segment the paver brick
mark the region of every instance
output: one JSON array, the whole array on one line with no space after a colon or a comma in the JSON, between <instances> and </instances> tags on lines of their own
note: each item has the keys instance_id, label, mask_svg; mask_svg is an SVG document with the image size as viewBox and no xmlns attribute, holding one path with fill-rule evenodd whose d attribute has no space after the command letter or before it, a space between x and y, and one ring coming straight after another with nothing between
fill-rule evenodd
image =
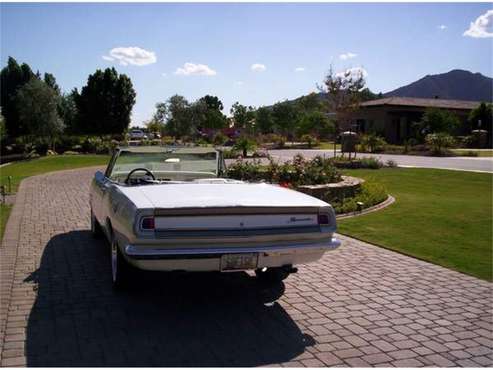
<instances>
[{"instance_id":1,"label":"paver brick","mask_svg":"<svg viewBox=\"0 0 493 370\"><path fill-rule=\"evenodd\" d=\"M283 285L284 295L274 295L275 303L266 306L252 278L248 274L171 276L167 274L137 273L136 286L119 295L111 289L108 249L103 240L93 240L89 232L88 188L95 169L84 169L49 174L28 178L20 186L0 250L0 365L5 366L160 366L222 366L289 366L293 367L390 366L404 367L433 366L493 366L493 284L343 236L343 247L328 254L317 263L299 266L299 273L290 276Z\"/></svg>"}]
</instances>

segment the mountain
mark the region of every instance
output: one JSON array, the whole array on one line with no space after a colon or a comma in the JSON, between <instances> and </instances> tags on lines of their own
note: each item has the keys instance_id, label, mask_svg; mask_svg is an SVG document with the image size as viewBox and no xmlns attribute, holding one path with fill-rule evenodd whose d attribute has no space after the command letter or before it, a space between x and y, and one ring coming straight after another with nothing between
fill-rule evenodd
<instances>
[{"instance_id":1,"label":"mountain","mask_svg":"<svg viewBox=\"0 0 493 370\"><path fill-rule=\"evenodd\" d=\"M488 101L493 102L493 79L484 75L463 70L456 69L446 73L433 75L428 75L408 85L400 87L383 95L386 97L405 97L428 98L433 98L437 96L441 99L449 99L475 101Z\"/></svg>"}]
</instances>

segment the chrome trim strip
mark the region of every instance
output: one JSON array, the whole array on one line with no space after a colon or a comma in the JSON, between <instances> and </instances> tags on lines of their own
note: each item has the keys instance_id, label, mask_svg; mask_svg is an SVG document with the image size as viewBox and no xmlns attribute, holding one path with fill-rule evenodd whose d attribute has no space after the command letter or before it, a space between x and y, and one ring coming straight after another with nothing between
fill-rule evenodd
<instances>
[{"instance_id":1,"label":"chrome trim strip","mask_svg":"<svg viewBox=\"0 0 493 370\"><path fill-rule=\"evenodd\" d=\"M282 207L258 206L254 207L244 206L233 206L229 207L212 207L196 208L192 207L176 208L156 208L154 212L155 217L165 216L169 217L206 215L241 215L274 214L289 214L312 213L317 215L319 211L319 207Z\"/></svg>"},{"instance_id":2,"label":"chrome trim strip","mask_svg":"<svg viewBox=\"0 0 493 370\"><path fill-rule=\"evenodd\" d=\"M203 237L226 236L246 236L269 235L291 234L310 233L321 233L321 227L317 225L315 226L282 227L274 228L262 228L240 229L190 229L186 230L184 229L180 230L172 229L159 229L155 230L155 235L157 238L176 237Z\"/></svg>"},{"instance_id":3,"label":"chrome trim strip","mask_svg":"<svg viewBox=\"0 0 493 370\"><path fill-rule=\"evenodd\" d=\"M124 248L128 257L138 259L153 259L161 257L180 256L187 258L187 256L193 256L198 259L200 255L204 256L219 257L223 254L246 253L266 253L282 251L291 251L313 249L324 249L327 251L337 249L341 244L340 240L333 238L330 241L314 243L301 244L296 246L290 245L265 246L251 247L233 247L211 248L192 248L174 249L152 248L141 247L130 244Z\"/></svg>"}]
</instances>

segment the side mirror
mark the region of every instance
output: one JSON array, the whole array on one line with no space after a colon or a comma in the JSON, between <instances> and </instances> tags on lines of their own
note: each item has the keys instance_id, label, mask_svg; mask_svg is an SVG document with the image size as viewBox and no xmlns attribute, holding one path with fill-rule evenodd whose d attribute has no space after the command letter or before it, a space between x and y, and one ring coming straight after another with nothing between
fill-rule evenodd
<instances>
[{"instance_id":1,"label":"side mirror","mask_svg":"<svg viewBox=\"0 0 493 370\"><path fill-rule=\"evenodd\" d=\"M95 174L94 178L96 182L101 184L102 183L103 183L105 179L105 175L100 171L97 171Z\"/></svg>"}]
</instances>

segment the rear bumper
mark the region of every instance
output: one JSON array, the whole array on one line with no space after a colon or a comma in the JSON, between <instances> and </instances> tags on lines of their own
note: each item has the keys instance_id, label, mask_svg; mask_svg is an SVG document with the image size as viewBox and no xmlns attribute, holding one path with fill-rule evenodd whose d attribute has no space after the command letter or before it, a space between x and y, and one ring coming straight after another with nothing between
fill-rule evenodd
<instances>
[{"instance_id":1,"label":"rear bumper","mask_svg":"<svg viewBox=\"0 0 493 370\"><path fill-rule=\"evenodd\" d=\"M328 241L304 243L293 246L292 244L271 246L249 246L245 247L237 246L233 247L201 248L183 248L177 249L143 246L130 244L124 247L125 254L129 262L136 267L147 270L171 271L174 270L197 271L221 271L220 263L222 255L226 254L243 253L258 253L258 267L277 267L285 265L293 265L303 263L314 262L321 258L325 252L338 248L341 244L338 239L333 238Z\"/></svg>"}]
</instances>

